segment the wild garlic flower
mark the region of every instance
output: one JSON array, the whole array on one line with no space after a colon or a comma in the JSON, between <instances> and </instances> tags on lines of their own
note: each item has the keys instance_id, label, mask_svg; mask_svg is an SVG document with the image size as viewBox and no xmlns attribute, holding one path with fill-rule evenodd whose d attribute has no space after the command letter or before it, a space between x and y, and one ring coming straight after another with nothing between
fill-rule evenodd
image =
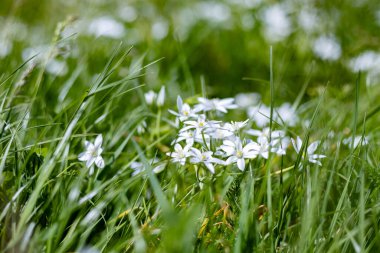
<instances>
[{"instance_id":1,"label":"wild garlic flower","mask_svg":"<svg viewBox=\"0 0 380 253\"><path fill-rule=\"evenodd\" d=\"M316 159L321 159L326 157L325 155L315 154L314 153L316 150L320 142L319 141L315 141L309 145L306 151L306 152L302 152L304 153L301 155L309 160L308 161L312 163L317 164L320 166L322 166L321 162L318 160ZM301 150L302 144L302 140L297 135L297 139L296 141L292 138L291 140L294 147L297 153L299 154ZM305 153L307 154L306 155L306 157L305 157Z\"/></svg>"},{"instance_id":2,"label":"wild garlic flower","mask_svg":"<svg viewBox=\"0 0 380 253\"><path fill-rule=\"evenodd\" d=\"M176 143L174 147L174 150L175 151L166 153L168 157L169 156L172 157L172 162L179 163L183 166L186 162L186 159L190 156L191 156L190 150L191 146L190 145L186 145L183 149L182 146L180 144Z\"/></svg>"},{"instance_id":3,"label":"wild garlic flower","mask_svg":"<svg viewBox=\"0 0 380 253\"><path fill-rule=\"evenodd\" d=\"M202 152L199 150L195 148L191 148L192 155L190 159L190 162L196 164L201 163L205 165L213 175L215 173L215 169L214 164L219 164L223 165L226 163L225 162L219 159L212 157L213 153L212 151L208 151Z\"/></svg>"},{"instance_id":4,"label":"wild garlic flower","mask_svg":"<svg viewBox=\"0 0 380 253\"><path fill-rule=\"evenodd\" d=\"M96 138L94 144L88 141L85 141L85 145L86 151L79 154L78 156L78 160L81 161L86 161L86 166L89 168L95 163L96 166L100 168L104 168L105 164L105 163L101 155L101 154L103 150L102 145L103 139L101 134L99 134Z\"/></svg>"},{"instance_id":5,"label":"wild garlic flower","mask_svg":"<svg viewBox=\"0 0 380 253\"><path fill-rule=\"evenodd\" d=\"M216 98L212 99L208 99L200 97L201 98L198 98L199 103L195 107L195 111L199 112L200 111L211 111L213 110L218 111L223 113L227 113L227 109L235 109L239 107L234 103L234 98L230 98L220 99Z\"/></svg>"},{"instance_id":6,"label":"wild garlic flower","mask_svg":"<svg viewBox=\"0 0 380 253\"><path fill-rule=\"evenodd\" d=\"M237 167L242 171L244 171L245 167L245 159L253 159L257 157L258 153L257 150L256 152L258 146L257 143L252 142L247 144L243 147L242 143L240 139L237 139L235 142L228 140L223 141L223 145L220 146L220 149L224 151L226 156L228 157L226 161L226 164L231 164L236 162L237 163Z\"/></svg>"},{"instance_id":7,"label":"wild garlic flower","mask_svg":"<svg viewBox=\"0 0 380 253\"><path fill-rule=\"evenodd\" d=\"M178 112L176 112L172 110L169 109L168 111L172 114L178 117L180 121L183 121L188 119L189 118L196 118L197 116L193 111L190 106L186 103L183 103L182 99L179 95L177 98L177 104Z\"/></svg>"}]
</instances>

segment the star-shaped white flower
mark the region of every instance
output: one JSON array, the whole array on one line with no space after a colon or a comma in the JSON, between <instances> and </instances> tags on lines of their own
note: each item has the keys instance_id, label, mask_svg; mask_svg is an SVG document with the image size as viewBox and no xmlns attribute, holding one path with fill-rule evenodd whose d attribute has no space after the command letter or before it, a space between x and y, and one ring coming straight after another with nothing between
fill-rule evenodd
<instances>
[{"instance_id":1,"label":"star-shaped white flower","mask_svg":"<svg viewBox=\"0 0 380 253\"><path fill-rule=\"evenodd\" d=\"M195 164L202 163L209 169L212 174L216 173L215 172L214 164L220 164L224 165L225 164L222 160L212 157L213 153L212 151L201 152L201 151L195 148L191 148L192 155L190 159L190 162Z\"/></svg>"},{"instance_id":2,"label":"star-shaped white flower","mask_svg":"<svg viewBox=\"0 0 380 253\"><path fill-rule=\"evenodd\" d=\"M257 157L258 153L256 150L258 146L257 143L252 142L247 144L243 147L242 143L240 139L236 139L236 141L235 142L228 140L223 141L223 145L219 147L224 151L226 156L228 156L228 159L226 160L226 164L237 163L238 168L242 171L244 171L245 167L245 159L253 159Z\"/></svg>"},{"instance_id":3,"label":"star-shaped white flower","mask_svg":"<svg viewBox=\"0 0 380 253\"><path fill-rule=\"evenodd\" d=\"M314 153L316 150L319 144L319 141L315 141L309 145L306 151L306 155L309 162L317 164L320 166L322 166L321 162L318 160L316 159L321 159L326 157L325 155L315 154ZM299 154L301 150L302 144L302 140L297 135L297 139L296 141L292 138L291 140L294 147L297 153ZM304 154L301 155L304 156Z\"/></svg>"},{"instance_id":4,"label":"star-shaped white flower","mask_svg":"<svg viewBox=\"0 0 380 253\"><path fill-rule=\"evenodd\" d=\"M178 143L176 143L174 147L174 150L175 151L166 153L168 156L172 157L172 161L176 163L180 163L181 165L185 165L187 157L188 157L191 155L190 150L191 145L186 145L183 149L182 146Z\"/></svg>"},{"instance_id":5,"label":"star-shaped white flower","mask_svg":"<svg viewBox=\"0 0 380 253\"><path fill-rule=\"evenodd\" d=\"M86 151L79 154L78 159L81 161L86 161L86 166L89 168L95 163L96 166L100 168L104 168L105 164L105 163L101 155L101 154L103 150L101 146L102 146L103 139L101 134L96 137L94 144L88 141L85 141L85 145Z\"/></svg>"},{"instance_id":6,"label":"star-shaped white flower","mask_svg":"<svg viewBox=\"0 0 380 253\"><path fill-rule=\"evenodd\" d=\"M177 98L177 104L178 112L176 112L172 110L169 109L168 111L172 114L178 117L180 121L183 121L191 117L196 118L197 116L193 111L190 106L186 103L183 103L182 99L179 95Z\"/></svg>"}]
</instances>

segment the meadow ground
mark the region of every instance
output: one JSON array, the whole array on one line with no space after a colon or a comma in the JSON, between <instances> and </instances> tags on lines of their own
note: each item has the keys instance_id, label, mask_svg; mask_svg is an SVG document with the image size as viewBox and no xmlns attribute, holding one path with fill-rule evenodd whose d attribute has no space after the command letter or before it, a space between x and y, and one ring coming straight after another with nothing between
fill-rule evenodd
<instances>
[{"instance_id":1,"label":"meadow ground","mask_svg":"<svg viewBox=\"0 0 380 253\"><path fill-rule=\"evenodd\" d=\"M63 1L3 0L0 7L0 252L299 252L376 252L380 247L379 139L380 83L380 5L375 1L304 1L288 0L278 3L255 0L189 1L164 0L138 1Z\"/></svg>"}]
</instances>

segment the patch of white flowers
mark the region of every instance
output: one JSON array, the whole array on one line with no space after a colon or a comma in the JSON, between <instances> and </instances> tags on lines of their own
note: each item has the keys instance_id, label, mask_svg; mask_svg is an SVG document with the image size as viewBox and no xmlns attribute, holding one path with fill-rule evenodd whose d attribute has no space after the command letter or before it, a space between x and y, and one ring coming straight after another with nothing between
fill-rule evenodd
<instances>
[{"instance_id":1,"label":"patch of white flowers","mask_svg":"<svg viewBox=\"0 0 380 253\"><path fill-rule=\"evenodd\" d=\"M206 167L213 174L218 171L218 168L224 168L229 165L236 166L239 170L244 171L251 160L256 159L268 159L271 153L274 155L286 155L290 142L291 138L287 136L284 130L269 129L268 125L270 121L270 108L264 105L247 107L247 113L250 118L244 121L238 122L226 122L210 118L206 113L214 111L217 115L226 114L228 110L240 108L233 98L217 99L198 98L198 103L192 107L188 104L183 102L182 98L178 95L177 102L177 107L178 111L169 110L170 113L176 116L176 121L180 121L177 137L172 143L174 148L171 152L167 152L167 156L171 157L171 162L184 166L187 164L195 164ZM289 126L294 126L298 121L298 116L293 108L287 102L274 110L274 119L277 123ZM319 142L314 142L309 147L303 157L307 158L309 162L321 165L320 159L326 157L322 155L313 154L318 147ZM298 136L297 141L293 141L296 152L299 153L301 149L302 143ZM253 123L258 127L263 129L252 129Z\"/></svg>"},{"instance_id":2,"label":"patch of white flowers","mask_svg":"<svg viewBox=\"0 0 380 253\"><path fill-rule=\"evenodd\" d=\"M177 111L169 110L170 114L176 116L174 127L178 128L177 136L171 143L172 147L171 151L165 153L171 162L183 166L190 164L204 168L213 174L227 167L235 167L241 171L245 170L252 160L256 159L267 160L272 156L281 156L286 155L291 142L297 154L307 161L313 164L322 165L320 159L325 158L325 155L315 154L319 145L319 140L304 148L301 140L297 135L296 141L290 138L285 130L275 128L284 125L284 129L294 126L298 123L298 116L294 108L290 104L286 103L274 109L272 129L268 127L270 120L270 108L264 105L251 104L245 101L244 106L240 106L236 103L234 98L226 98L222 99L216 98L211 99L203 98L198 98L198 102L193 106L186 102L178 95L177 100ZM105 163L101 155L103 151L102 145L103 139L101 134L96 137L94 144L86 140L85 144L86 150L77 157L81 161L86 162L86 166L90 169L92 175L94 164L99 168L103 168ZM145 100L150 106L154 103L159 107L164 106L165 96L165 88L163 85L159 93L151 91L145 93ZM246 111L249 118L244 121L223 121L223 115L233 109L242 109ZM148 161L154 173L159 173L167 167L167 161L155 158ZM133 171L132 176L138 175L146 169L144 164L138 161L132 161L130 167ZM148 126L144 120L140 128L144 129ZM217 120L209 116L214 115L219 118ZM362 143L366 144L367 140L363 139ZM140 133L145 133L141 129ZM354 140L357 142L362 139Z\"/></svg>"}]
</instances>

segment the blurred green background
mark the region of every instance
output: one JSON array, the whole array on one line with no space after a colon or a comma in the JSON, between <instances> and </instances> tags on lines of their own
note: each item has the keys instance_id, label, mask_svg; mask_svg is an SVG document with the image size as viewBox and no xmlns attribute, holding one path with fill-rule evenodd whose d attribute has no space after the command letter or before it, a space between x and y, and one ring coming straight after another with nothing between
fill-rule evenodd
<instances>
[{"instance_id":1,"label":"blurred green background","mask_svg":"<svg viewBox=\"0 0 380 253\"><path fill-rule=\"evenodd\" d=\"M150 88L157 88L162 85L171 85L171 96L175 97L178 92L192 94L200 92L200 77L203 76L210 96L232 96L239 92L257 91L265 95L269 89L266 80L269 80L269 47L273 46L273 55L276 90L276 97L281 100L293 101L304 83L308 82L307 96L318 96L319 87L328 84L340 90L351 86L359 69L365 72L367 85L379 84L380 70L379 37L380 21L380 3L375 0L365 0L303 1L299 0L275 1L253 0L187 1L171 0L140 0L132 1L110 0L105 1L47 0L1 0L0 11L0 74L15 68L30 57L43 51L51 43L58 23L73 17L72 21L65 26L60 44L61 49L54 57L53 66L47 65L47 71L56 78L66 78L78 64L85 63L86 75L91 76L101 71L113 49L122 41L124 45L133 46L132 55L138 57L145 54L144 62L148 63L161 58L160 62L149 67L143 81Z\"/></svg>"}]
</instances>

